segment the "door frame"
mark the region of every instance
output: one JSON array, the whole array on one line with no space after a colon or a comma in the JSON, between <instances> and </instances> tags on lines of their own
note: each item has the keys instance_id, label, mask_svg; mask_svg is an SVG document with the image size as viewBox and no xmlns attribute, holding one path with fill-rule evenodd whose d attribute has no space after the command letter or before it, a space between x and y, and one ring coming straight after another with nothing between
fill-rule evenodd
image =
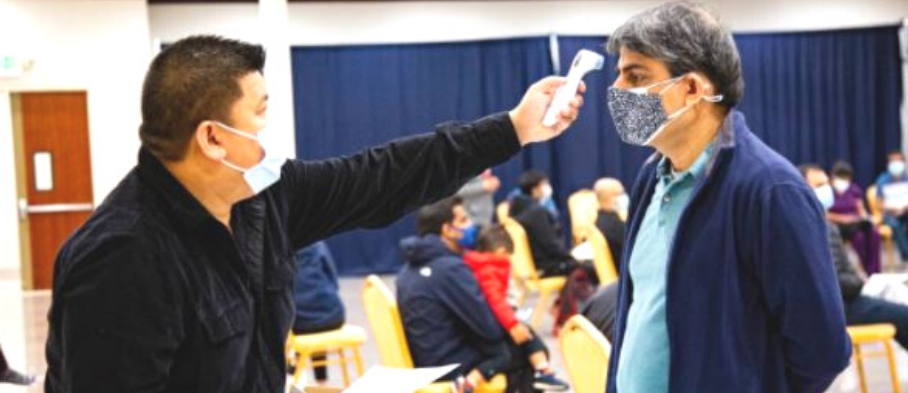
<instances>
[{"instance_id":1,"label":"door frame","mask_svg":"<svg viewBox=\"0 0 908 393\"><path fill-rule=\"evenodd\" d=\"M33 280L30 225L27 217L23 219L18 212L18 202L23 199L27 199L28 191L24 142L24 126L22 122L21 101L21 95L31 93L77 92L86 94L86 115L90 117L89 108L89 88L68 87L64 88L49 87L37 87L13 89L3 92L9 95L10 109L12 122L11 126L13 141L15 179L15 200L17 204L19 255L19 264L21 285L23 290L34 290ZM88 127L88 138L90 152L91 140L91 129L89 120ZM89 161L90 172L93 177L94 169Z\"/></svg>"}]
</instances>

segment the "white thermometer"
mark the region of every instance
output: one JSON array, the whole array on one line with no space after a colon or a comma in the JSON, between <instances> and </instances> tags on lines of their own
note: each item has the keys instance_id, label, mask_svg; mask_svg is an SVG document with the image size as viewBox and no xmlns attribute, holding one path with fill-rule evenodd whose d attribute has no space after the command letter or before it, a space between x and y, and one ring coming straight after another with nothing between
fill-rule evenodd
<instances>
[{"instance_id":1,"label":"white thermometer","mask_svg":"<svg viewBox=\"0 0 908 393\"><path fill-rule=\"evenodd\" d=\"M570 100L575 96L582 78L589 72L602 69L604 62L604 57L590 50L582 49L576 54L567 76L567 83L558 89L543 119L543 125L550 128L556 124L560 112L568 107Z\"/></svg>"}]
</instances>

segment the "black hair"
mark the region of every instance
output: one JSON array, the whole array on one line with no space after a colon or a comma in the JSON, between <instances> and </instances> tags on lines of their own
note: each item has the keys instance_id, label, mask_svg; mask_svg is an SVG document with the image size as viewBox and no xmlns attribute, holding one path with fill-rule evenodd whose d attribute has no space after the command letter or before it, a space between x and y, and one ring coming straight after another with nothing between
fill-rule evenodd
<instances>
[{"instance_id":1,"label":"black hair","mask_svg":"<svg viewBox=\"0 0 908 393\"><path fill-rule=\"evenodd\" d=\"M476 250L482 252L493 252L500 248L504 248L509 254L514 252L514 245L510 236L504 228L504 227L498 224L494 224L492 225L484 226L478 235Z\"/></svg>"},{"instance_id":2,"label":"black hair","mask_svg":"<svg viewBox=\"0 0 908 393\"><path fill-rule=\"evenodd\" d=\"M429 234L440 235L444 224L452 223L454 219L454 208L463 204L462 198L458 196L453 196L423 207L418 211L416 216L417 232L420 237Z\"/></svg>"},{"instance_id":3,"label":"black hair","mask_svg":"<svg viewBox=\"0 0 908 393\"><path fill-rule=\"evenodd\" d=\"M179 40L165 49L153 59L145 77L142 94L142 123L138 132L143 146L160 159L172 161L180 160L184 157L190 141L200 122L207 120L218 120L229 124L232 105L244 95L238 80L252 72L263 72L266 56L262 46L211 35L198 35Z\"/></svg>"},{"instance_id":4,"label":"black hair","mask_svg":"<svg viewBox=\"0 0 908 393\"><path fill-rule=\"evenodd\" d=\"M539 171L531 169L525 172L519 177L518 182L518 187L524 194L529 195L531 194L533 189L534 189L541 183L548 180L546 175Z\"/></svg>"}]
</instances>

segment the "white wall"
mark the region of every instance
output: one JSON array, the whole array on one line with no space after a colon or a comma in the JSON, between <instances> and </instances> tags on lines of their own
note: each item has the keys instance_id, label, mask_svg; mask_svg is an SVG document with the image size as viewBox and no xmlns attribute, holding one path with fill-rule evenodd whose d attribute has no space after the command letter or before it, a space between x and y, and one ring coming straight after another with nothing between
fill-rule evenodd
<instances>
[{"instance_id":1,"label":"white wall","mask_svg":"<svg viewBox=\"0 0 908 393\"><path fill-rule=\"evenodd\" d=\"M142 78L151 56L147 6L145 0L50 0L44 1L0 0L0 51L35 59L34 68L23 78L16 80L0 79L0 268L19 268L15 175L13 158L9 98L10 92L45 90L87 90L94 199L98 204L135 163L139 145L137 130L140 120L140 95Z\"/></svg>"},{"instance_id":2,"label":"white wall","mask_svg":"<svg viewBox=\"0 0 908 393\"><path fill-rule=\"evenodd\" d=\"M290 43L296 45L408 42L438 42L539 35L553 33L573 35L607 35L630 16L662 1L640 0L589 1L564 0L560 1L520 1L486 2L477 1L360 3L290 3ZM908 1L902 0L706 0L732 30L742 32L812 30L897 24L902 17L908 16ZM183 4L179 5L152 5L149 11L152 36L171 41L193 33L207 32L256 41L256 6L251 4L210 5Z\"/></svg>"}]
</instances>

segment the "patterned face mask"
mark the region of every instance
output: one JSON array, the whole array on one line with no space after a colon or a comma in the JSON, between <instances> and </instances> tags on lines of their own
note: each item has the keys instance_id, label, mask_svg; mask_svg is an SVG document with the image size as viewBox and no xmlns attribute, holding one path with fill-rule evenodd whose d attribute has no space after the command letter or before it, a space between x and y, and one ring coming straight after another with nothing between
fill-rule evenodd
<instances>
[{"instance_id":1,"label":"patterned face mask","mask_svg":"<svg viewBox=\"0 0 908 393\"><path fill-rule=\"evenodd\" d=\"M678 77L655 83L649 86L630 89L621 89L611 86L608 91L608 106L620 138L626 143L638 145L650 145L655 138L664 130L669 123L691 108L693 104L687 106L670 115L666 114L662 101L662 94L670 88L677 84L684 76ZM701 97L706 101L713 102L721 102L723 95ZM668 85L656 93L649 93L650 89L663 85Z\"/></svg>"}]
</instances>

